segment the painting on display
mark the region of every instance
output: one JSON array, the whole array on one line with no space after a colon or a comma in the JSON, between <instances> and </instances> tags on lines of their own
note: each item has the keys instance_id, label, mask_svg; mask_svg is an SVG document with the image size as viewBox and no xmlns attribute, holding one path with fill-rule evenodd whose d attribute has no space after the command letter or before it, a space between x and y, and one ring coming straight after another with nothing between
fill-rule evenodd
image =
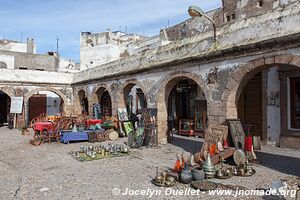
<instances>
[{"instance_id":1,"label":"painting on display","mask_svg":"<svg viewBox=\"0 0 300 200\"><path fill-rule=\"evenodd\" d=\"M142 111L142 116L144 120L144 124L156 124L157 120L157 110L159 109L153 108L143 108Z\"/></svg>"},{"instance_id":2,"label":"painting on display","mask_svg":"<svg viewBox=\"0 0 300 200\"><path fill-rule=\"evenodd\" d=\"M240 119L229 119L227 120L230 132L231 137L231 141L228 141L233 144L235 148L244 149L244 138L245 136L243 127L241 122Z\"/></svg>"},{"instance_id":3,"label":"painting on display","mask_svg":"<svg viewBox=\"0 0 300 200\"><path fill-rule=\"evenodd\" d=\"M126 122L123 122L123 124L126 136L127 135L132 134L134 132L134 128L132 122L130 121Z\"/></svg>"},{"instance_id":4,"label":"painting on display","mask_svg":"<svg viewBox=\"0 0 300 200\"><path fill-rule=\"evenodd\" d=\"M205 155L209 148L212 144L217 144L218 142L222 142L227 139L228 131L228 127L223 125L214 125L210 124L207 129L206 134L205 132L205 137L204 142L202 146L201 151L202 155Z\"/></svg>"},{"instance_id":5,"label":"painting on display","mask_svg":"<svg viewBox=\"0 0 300 200\"><path fill-rule=\"evenodd\" d=\"M128 121L129 120L128 117L127 109L125 108L118 108L118 115L119 121Z\"/></svg>"}]
</instances>

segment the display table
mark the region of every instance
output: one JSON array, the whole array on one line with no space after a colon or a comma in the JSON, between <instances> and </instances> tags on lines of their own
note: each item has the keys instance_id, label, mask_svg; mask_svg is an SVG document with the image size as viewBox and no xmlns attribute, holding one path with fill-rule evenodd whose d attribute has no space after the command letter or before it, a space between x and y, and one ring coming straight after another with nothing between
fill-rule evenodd
<instances>
[{"instance_id":1,"label":"display table","mask_svg":"<svg viewBox=\"0 0 300 200\"><path fill-rule=\"evenodd\" d=\"M65 144L70 142L71 141L87 141L89 140L88 133L89 132L71 132L61 131L60 134L61 134L61 138L60 141Z\"/></svg>"},{"instance_id":2,"label":"display table","mask_svg":"<svg viewBox=\"0 0 300 200\"><path fill-rule=\"evenodd\" d=\"M88 119L87 121L86 119L86 124L88 128L92 125L101 124L104 122L100 119Z\"/></svg>"},{"instance_id":3,"label":"display table","mask_svg":"<svg viewBox=\"0 0 300 200\"><path fill-rule=\"evenodd\" d=\"M34 123L33 128L34 131L37 132L41 132L45 130L48 130L52 127L53 123L48 121L44 121L42 122L38 122Z\"/></svg>"}]
</instances>

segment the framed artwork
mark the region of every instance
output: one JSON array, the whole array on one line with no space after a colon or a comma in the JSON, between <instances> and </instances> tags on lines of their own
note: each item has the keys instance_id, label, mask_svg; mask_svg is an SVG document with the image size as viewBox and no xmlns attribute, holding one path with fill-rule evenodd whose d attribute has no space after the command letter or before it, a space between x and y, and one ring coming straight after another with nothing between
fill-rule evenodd
<instances>
[{"instance_id":1,"label":"framed artwork","mask_svg":"<svg viewBox=\"0 0 300 200\"><path fill-rule=\"evenodd\" d=\"M217 144L219 141L223 143L223 140L226 139L227 139L228 131L228 127L223 125L214 125L210 124L207 129L206 132L203 144L201 149L201 153L204 157L205 159L205 156L208 151L209 147L213 144Z\"/></svg>"},{"instance_id":2,"label":"framed artwork","mask_svg":"<svg viewBox=\"0 0 300 200\"><path fill-rule=\"evenodd\" d=\"M157 120L157 110L159 109L153 108L143 108L142 111L142 116L144 120L144 124L156 124Z\"/></svg>"},{"instance_id":3,"label":"framed artwork","mask_svg":"<svg viewBox=\"0 0 300 200\"><path fill-rule=\"evenodd\" d=\"M118 115L119 121L122 121L120 122L124 121L128 121L129 120L128 117L127 109L125 108L118 108Z\"/></svg>"},{"instance_id":4,"label":"framed artwork","mask_svg":"<svg viewBox=\"0 0 300 200\"><path fill-rule=\"evenodd\" d=\"M245 136L243 127L241 122L240 119L227 119L228 124L230 132L231 138L231 140L229 142L233 144L235 148L244 149L244 138Z\"/></svg>"},{"instance_id":5,"label":"framed artwork","mask_svg":"<svg viewBox=\"0 0 300 200\"><path fill-rule=\"evenodd\" d=\"M128 122L122 122L124 129L126 135L133 134L134 133L134 129L133 125L131 121L126 121Z\"/></svg>"}]
</instances>

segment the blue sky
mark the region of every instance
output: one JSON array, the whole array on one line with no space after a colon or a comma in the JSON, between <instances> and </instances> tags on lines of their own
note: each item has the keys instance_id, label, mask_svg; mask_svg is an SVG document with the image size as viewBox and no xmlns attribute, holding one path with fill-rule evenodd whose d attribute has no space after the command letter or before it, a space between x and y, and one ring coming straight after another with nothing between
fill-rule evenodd
<instances>
[{"instance_id":1,"label":"blue sky","mask_svg":"<svg viewBox=\"0 0 300 200\"><path fill-rule=\"evenodd\" d=\"M20 41L22 36L24 42L28 38L34 38L37 45L37 52L43 54L48 51L56 51L56 38L59 37L59 52L62 57L68 58L79 61L79 36L82 31L102 32L110 28L114 31L120 29L124 31L127 25L127 32L132 33L144 34L150 36L158 34L159 30L166 27L169 21L170 26L181 22L189 18L187 8L191 5L197 5L206 11L212 10L221 6L221 0L211 0L207 1L201 0L105 0L11 0L0 0L0 39L4 38Z\"/></svg>"}]
</instances>

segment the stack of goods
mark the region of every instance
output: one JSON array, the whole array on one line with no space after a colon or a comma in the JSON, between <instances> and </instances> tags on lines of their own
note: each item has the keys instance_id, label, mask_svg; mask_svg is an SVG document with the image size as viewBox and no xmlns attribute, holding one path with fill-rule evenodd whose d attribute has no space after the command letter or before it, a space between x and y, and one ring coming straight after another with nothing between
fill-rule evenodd
<instances>
[{"instance_id":1,"label":"stack of goods","mask_svg":"<svg viewBox=\"0 0 300 200\"><path fill-rule=\"evenodd\" d=\"M129 147L125 146L126 145L114 144L108 143L108 146L100 145L93 146L89 146L86 148L83 146L81 146L79 151L75 151L75 152L72 151L70 152L71 156L80 161L88 161L101 159L105 158L109 158L116 157L125 156L129 155Z\"/></svg>"}]
</instances>

